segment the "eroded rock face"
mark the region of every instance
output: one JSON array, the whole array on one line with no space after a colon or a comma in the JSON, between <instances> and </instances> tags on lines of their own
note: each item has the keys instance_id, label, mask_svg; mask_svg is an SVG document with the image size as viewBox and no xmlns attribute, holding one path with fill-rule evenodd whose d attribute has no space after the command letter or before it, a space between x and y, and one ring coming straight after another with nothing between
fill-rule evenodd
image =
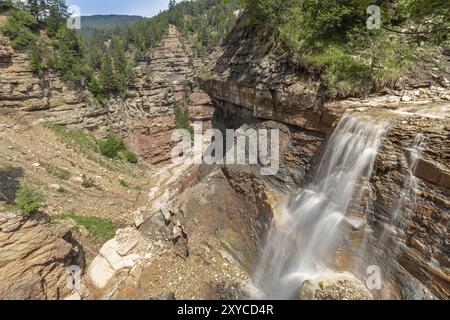
<instances>
[{"instance_id":1,"label":"eroded rock face","mask_svg":"<svg viewBox=\"0 0 450 320\"><path fill-rule=\"evenodd\" d=\"M89 95L85 89L78 83L74 82L63 82L57 74L51 73L47 73L40 77L34 75L31 71L28 65L28 58L27 54L15 51L9 46L9 42L3 38L0 42L0 108L4 110L19 110L29 112L38 112L40 117L64 125L80 125L83 121L91 112L89 105Z\"/></svg>"},{"instance_id":2,"label":"eroded rock face","mask_svg":"<svg viewBox=\"0 0 450 320\"><path fill-rule=\"evenodd\" d=\"M324 96L319 78L293 66L288 55L281 55L268 52L265 31L249 28L241 19L222 46L215 51L211 60L201 71L199 78L200 87L208 93L213 99L215 104L228 104L251 114L253 118L272 120L307 130L328 134L334 127L345 112L352 108L388 106L402 102L406 103L427 100L431 102L439 100L446 102L449 98L448 73L437 76L430 70L425 70L419 75L401 77L393 90L385 88L382 93L385 97L380 98L378 93L370 95L370 99L353 99L353 92L333 92L332 97L338 97L337 101L325 101Z\"/></svg>"},{"instance_id":3,"label":"eroded rock face","mask_svg":"<svg viewBox=\"0 0 450 320\"><path fill-rule=\"evenodd\" d=\"M392 124L381 147L380 152L375 164L375 172L373 178L374 195L373 210L367 213L368 222L371 229L370 242L379 261L387 262L387 272L398 285L404 298L419 298L421 294L425 297L429 296L428 290L439 299L447 299L450 295L450 264L448 248L448 224L450 217L450 191L448 182L450 175L449 161L450 157L448 114L443 119L411 116L406 120L398 120ZM414 145L418 138L422 141L421 150L414 150Z\"/></svg>"},{"instance_id":4,"label":"eroded rock face","mask_svg":"<svg viewBox=\"0 0 450 320\"><path fill-rule=\"evenodd\" d=\"M83 269L84 265L84 258L82 250L72 238L70 230L62 226L51 225L44 217L25 219L17 212L1 212L0 217L0 299L28 300L61 299L71 293L68 283L70 276L67 268L72 265L76 265Z\"/></svg>"}]
</instances>

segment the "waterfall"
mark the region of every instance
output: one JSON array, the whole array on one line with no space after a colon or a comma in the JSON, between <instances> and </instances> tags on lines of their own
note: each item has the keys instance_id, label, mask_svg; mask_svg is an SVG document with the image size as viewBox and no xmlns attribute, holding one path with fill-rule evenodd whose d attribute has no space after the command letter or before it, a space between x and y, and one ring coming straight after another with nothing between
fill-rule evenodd
<instances>
[{"instance_id":1,"label":"waterfall","mask_svg":"<svg viewBox=\"0 0 450 320\"><path fill-rule=\"evenodd\" d=\"M333 257L340 238L340 224L346 217L354 199L358 199L362 192L367 188L380 141L386 128L386 123L369 119L348 116L341 120L327 144L326 149L315 178L311 184L289 204L286 210L277 218L269 232L267 240L253 277L253 283L269 299L287 299L295 297L303 281L316 278L329 272L330 261Z\"/></svg>"}]
</instances>

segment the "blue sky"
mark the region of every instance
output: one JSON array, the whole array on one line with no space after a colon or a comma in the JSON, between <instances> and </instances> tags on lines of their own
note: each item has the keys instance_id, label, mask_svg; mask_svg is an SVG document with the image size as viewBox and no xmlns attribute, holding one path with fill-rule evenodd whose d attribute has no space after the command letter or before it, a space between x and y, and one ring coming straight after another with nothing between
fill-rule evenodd
<instances>
[{"instance_id":1,"label":"blue sky","mask_svg":"<svg viewBox=\"0 0 450 320\"><path fill-rule=\"evenodd\" d=\"M81 15L108 14L118 14L137 15L149 17L157 14L161 10L167 9L168 7L169 0L66 0L67 5L78 5L81 9Z\"/></svg>"}]
</instances>

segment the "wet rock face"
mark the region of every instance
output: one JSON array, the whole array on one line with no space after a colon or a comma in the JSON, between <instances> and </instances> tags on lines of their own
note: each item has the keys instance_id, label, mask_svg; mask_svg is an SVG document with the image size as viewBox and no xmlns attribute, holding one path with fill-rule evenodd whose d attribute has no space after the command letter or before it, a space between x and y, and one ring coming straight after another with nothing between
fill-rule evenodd
<instances>
[{"instance_id":1,"label":"wet rock face","mask_svg":"<svg viewBox=\"0 0 450 320\"><path fill-rule=\"evenodd\" d=\"M244 28L236 28L229 38L225 46L215 52L215 58L203 69L199 80L201 88L207 92L213 98L218 101L226 102L245 109L255 118L278 121L310 130L325 132L329 129L329 119L336 111L321 109L322 102L318 92L319 85L317 81L303 76L289 65L286 58L277 58L273 55L268 55L265 50L261 50L262 46L261 41L264 37L255 30L251 30L251 37Z\"/></svg>"},{"instance_id":2,"label":"wet rock face","mask_svg":"<svg viewBox=\"0 0 450 320\"><path fill-rule=\"evenodd\" d=\"M448 119L437 119L417 117L412 117L407 121L398 121L392 125L382 144L375 165L375 171L372 183L374 190L373 210L367 213L368 224L373 231L370 235L373 252L382 264L387 264L387 274L394 279L402 293L403 298L419 298L422 291L424 297L429 296L428 291L440 299L447 299L450 295L450 268L448 234L448 223L450 216L450 190L448 185L450 152L449 140L450 132L446 126ZM412 147L419 134L423 141L423 151L418 155L412 177L410 171L413 161Z\"/></svg>"},{"instance_id":3,"label":"wet rock face","mask_svg":"<svg viewBox=\"0 0 450 320\"><path fill-rule=\"evenodd\" d=\"M84 256L82 250L71 237L70 231L65 227L52 225L41 217L25 219L17 212L1 212L0 217L0 299L27 300L61 299L71 293L68 287L69 276L68 267L72 265L76 265L83 269L84 265Z\"/></svg>"}]
</instances>

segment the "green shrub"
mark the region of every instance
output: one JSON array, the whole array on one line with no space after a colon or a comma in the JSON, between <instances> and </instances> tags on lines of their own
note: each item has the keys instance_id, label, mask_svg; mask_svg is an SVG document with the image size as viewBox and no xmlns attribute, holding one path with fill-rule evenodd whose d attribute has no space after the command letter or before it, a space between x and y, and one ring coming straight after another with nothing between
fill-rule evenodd
<instances>
[{"instance_id":1,"label":"green shrub","mask_svg":"<svg viewBox=\"0 0 450 320\"><path fill-rule=\"evenodd\" d=\"M122 140L111 132L110 131L105 139L98 141L88 132L81 130L71 130L59 125L51 124L47 126L64 140L76 146L79 150L88 155L88 158L98 162L99 160L94 157L92 153L95 152L99 152L103 155L111 159L121 158L133 164L138 162L138 156L126 147L126 146ZM102 163L102 165L109 165L106 163Z\"/></svg>"},{"instance_id":2,"label":"green shrub","mask_svg":"<svg viewBox=\"0 0 450 320\"><path fill-rule=\"evenodd\" d=\"M3 11L5 11L14 7L14 5L12 1L10 0L5 0L1 2L0 3L0 12Z\"/></svg>"},{"instance_id":3,"label":"green shrub","mask_svg":"<svg viewBox=\"0 0 450 320\"><path fill-rule=\"evenodd\" d=\"M101 86L99 81L97 77L95 76L93 76L88 85L88 88L91 93L97 98L101 97Z\"/></svg>"},{"instance_id":4,"label":"green shrub","mask_svg":"<svg viewBox=\"0 0 450 320\"><path fill-rule=\"evenodd\" d=\"M192 69L194 69L195 64L194 66L194 60L191 58L189 58L188 63L188 67Z\"/></svg>"},{"instance_id":5,"label":"green shrub","mask_svg":"<svg viewBox=\"0 0 450 320\"><path fill-rule=\"evenodd\" d=\"M130 186L128 182L123 179L120 179L119 184L120 182L120 185L126 188L130 188Z\"/></svg>"},{"instance_id":6,"label":"green shrub","mask_svg":"<svg viewBox=\"0 0 450 320\"><path fill-rule=\"evenodd\" d=\"M39 53L36 49L31 52L29 60L29 66L32 72L36 75L41 75L44 69L44 67L39 56Z\"/></svg>"},{"instance_id":7,"label":"green shrub","mask_svg":"<svg viewBox=\"0 0 450 320\"><path fill-rule=\"evenodd\" d=\"M4 26L0 28L0 31L10 38L10 39L14 48L23 48L36 41L36 37L34 33L37 29L38 21L29 13L25 11L21 10L14 9L9 11L9 16L7 22Z\"/></svg>"},{"instance_id":8,"label":"green shrub","mask_svg":"<svg viewBox=\"0 0 450 320\"><path fill-rule=\"evenodd\" d=\"M127 149L122 152L122 154L125 160L129 162L134 164L138 163L138 156L134 153L131 151Z\"/></svg>"},{"instance_id":9,"label":"green shrub","mask_svg":"<svg viewBox=\"0 0 450 320\"><path fill-rule=\"evenodd\" d=\"M60 125L51 124L47 126L64 140L69 143L74 144L80 151L87 152L97 152L98 150L97 142L93 136L89 133L85 131L81 130L71 130L64 127Z\"/></svg>"},{"instance_id":10,"label":"green shrub","mask_svg":"<svg viewBox=\"0 0 450 320\"><path fill-rule=\"evenodd\" d=\"M389 32L385 30L370 30L366 27L368 6L376 3L370 0L340 0L328 1L306 0L243 0L247 5L246 21L256 30L265 30L267 39L277 39L272 43L267 40L268 49L276 48L278 54L288 53L294 64L312 75L316 79L320 79L324 95L328 98L332 98L366 94L382 87L393 87L400 75L410 70L412 66L420 61L417 57L420 42L431 44L442 44L448 37L449 22L448 18L449 6L443 6L445 0L419 1L382 1L378 3L381 9L382 27L400 31L398 32ZM413 31L434 30L425 36L419 32L415 35ZM411 28L413 32L400 35L403 30Z\"/></svg>"},{"instance_id":11,"label":"green shrub","mask_svg":"<svg viewBox=\"0 0 450 320\"><path fill-rule=\"evenodd\" d=\"M65 213L54 217L53 220L56 221L60 220L71 219L79 226L83 226L88 232L91 239L96 243L102 243L107 241L113 238L115 234L116 227L114 222L110 220L102 218L96 217L82 216L72 212L68 213Z\"/></svg>"},{"instance_id":12,"label":"green shrub","mask_svg":"<svg viewBox=\"0 0 450 320\"><path fill-rule=\"evenodd\" d=\"M98 146L101 153L108 158L113 159L120 157L125 160L131 163L137 163L138 159L137 155L127 148L127 147L122 140L111 132L109 132L105 140L98 141Z\"/></svg>"},{"instance_id":13,"label":"green shrub","mask_svg":"<svg viewBox=\"0 0 450 320\"><path fill-rule=\"evenodd\" d=\"M102 140L98 142L98 146L100 151L103 155L112 159L117 157L120 151L125 149L125 146L122 140L114 135L112 132L109 132L106 139Z\"/></svg>"},{"instance_id":14,"label":"green shrub","mask_svg":"<svg viewBox=\"0 0 450 320\"><path fill-rule=\"evenodd\" d=\"M183 108L176 104L175 105L175 110L174 108L175 118L175 125L176 129L182 129L187 130L193 137L194 131L194 130L190 123L189 118L189 109L187 108Z\"/></svg>"},{"instance_id":15,"label":"green shrub","mask_svg":"<svg viewBox=\"0 0 450 320\"><path fill-rule=\"evenodd\" d=\"M83 173L82 178L82 186L85 188L90 188L94 187L95 183L94 185L94 180L91 178L86 177Z\"/></svg>"},{"instance_id":16,"label":"green shrub","mask_svg":"<svg viewBox=\"0 0 450 320\"><path fill-rule=\"evenodd\" d=\"M23 215L27 217L38 212L38 211L44 204L46 200L45 196L34 188L30 186L26 185L22 185L19 190L16 197L16 206L21 210Z\"/></svg>"},{"instance_id":17,"label":"green shrub","mask_svg":"<svg viewBox=\"0 0 450 320\"><path fill-rule=\"evenodd\" d=\"M69 192L63 187L59 187L57 190L58 193L66 194Z\"/></svg>"},{"instance_id":18,"label":"green shrub","mask_svg":"<svg viewBox=\"0 0 450 320\"><path fill-rule=\"evenodd\" d=\"M48 173L62 180L66 180L65 181L69 180L71 175L69 171L65 169L61 169L53 165L47 163L41 162L40 161L40 165L45 168Z\"/></svg>"}]
</instances>

